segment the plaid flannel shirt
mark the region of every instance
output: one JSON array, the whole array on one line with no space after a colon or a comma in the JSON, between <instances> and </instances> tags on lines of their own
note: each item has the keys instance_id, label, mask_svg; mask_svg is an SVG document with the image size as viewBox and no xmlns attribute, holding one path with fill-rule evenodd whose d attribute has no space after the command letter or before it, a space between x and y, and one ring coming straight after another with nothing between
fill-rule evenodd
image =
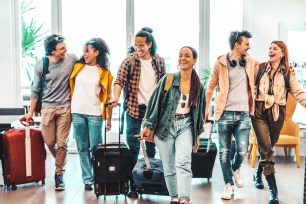
<instances>
[{"instance_id":1,"label":"plaid flannel shirt","mask_svg":"<svg viewBox=\"0 0 306 204\"><path fill-rule=\"evenodd\" d=\"M134 57L128 57L122 62L117 74L117 77L114 84L118 84L119 86L123 87L127 85L126 89L127 91L126 106L126 110L129 114L131 116L135 118L139 118L138 96L140 77L141 68L141 64L138 56L137 53L132 53L134 54L129 55ZM152 65L156 73L157 83L161 78L166 72L165 69L165 63L164 58L159 57L156 53L152 58ZM134 69L132 74L130 77L130 72L131 64L130 59L134 59L135 61L134 66L135 64ZM160 69L157 68L157 64L159 64L160 68Z\"/></svg>"}]
</instances>

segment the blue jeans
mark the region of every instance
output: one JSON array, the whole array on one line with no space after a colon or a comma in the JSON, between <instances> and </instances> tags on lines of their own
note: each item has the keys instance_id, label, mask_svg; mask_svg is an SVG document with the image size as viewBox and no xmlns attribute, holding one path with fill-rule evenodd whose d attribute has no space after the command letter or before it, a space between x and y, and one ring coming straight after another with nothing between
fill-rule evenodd
<instances>
[{"instance_id":1,"label":"blue jeans","mask_svg":"<svg viewBox=\"0 0 306 204\"><path fill-rule=\"evenodd\" d=\"M140 143L138 139L133 136L136 135L140 134L142 126L142 118L135 118L126 113L126 135L127 143L129 147L130 170L132 172L133 169L137 162L140 149ZM156 152L155 148L155 144L150 142L145 142L146 149L148 157L153 158L155 157L155 152Z\"/></svg>"},{"instance_id":2,"label":"blue jeans","mask_svg":"<svg viewBox=\"0 0 306 204\"><path fill-rule=\"evenodd\" d=\"M160 156L162 160L163 165L166 184L169 192L170 196L177 196L180 198L186 198L190 199L192 182L191 159L192 148L193 144L192 130L193 124L190 117L187 118L175 120L174 121L170 129L169 136L165 141L160 140L158 137L154 137L155 142L159 150Z\"/></svg>"},{"instance_id":3,"label":"blue jeans","mask_svg":"<svg viewBox=\"0 0 306 204\"><path fill-rule=\"evenodd\" d=\"M249 136L251 125L249 116L249 112L239 111L223 111L221 118L217 122L217 129L219 144L219 158L222 170L225 183L229 183L234 184L232 177L232 170L234 171L240 168L244 158L248 152L249 140ZM232 135L235 137L236 150L234 158L231 164L230 157L230 151L231 147Z\"/></svg>"},{"instance_id":4,"label":"blue jeans","mask_svg":"<svg viewBox=\"0 0 306 204\"><path fill-rule=\"evenodd\" d=\"M80 159L80 163L82 172L82 179L85 184L93 184L93 164L91 155L93 146L97 144L102 143L102 116L95 116L80 114L73 113L72 116L74 134L75 138Z\"/></svg>"}]
</instances>

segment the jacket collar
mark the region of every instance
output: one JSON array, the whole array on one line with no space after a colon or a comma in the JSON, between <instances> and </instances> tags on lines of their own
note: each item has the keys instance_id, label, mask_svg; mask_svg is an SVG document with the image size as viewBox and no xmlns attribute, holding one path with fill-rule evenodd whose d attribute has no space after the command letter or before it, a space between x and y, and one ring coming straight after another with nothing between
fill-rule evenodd
<instances>
[{"instance_id":1,"label":"jacket collar","mask_svg":"<svg viewBox=\"0 0 306 204\"><path fill-rule=\"evenodd\" d=\"M174 72L174 77L172 85L175 86L180 86L180 72L176 72L175 74Z\"/></svg>"},{"instance_id":2,"label":"jacket collar","mask_svg":"<svg viewBox=\"0 0 306 204\"><path fill-rule=\"evenodd\" d=\"M268 72L272 70L272 67L270 62L268 62L267 65L266 71ZM284 71L286 68L284 64L282 63L280 63L278 71L279 70L280 70Z\"/></svg>"}]
</instances>

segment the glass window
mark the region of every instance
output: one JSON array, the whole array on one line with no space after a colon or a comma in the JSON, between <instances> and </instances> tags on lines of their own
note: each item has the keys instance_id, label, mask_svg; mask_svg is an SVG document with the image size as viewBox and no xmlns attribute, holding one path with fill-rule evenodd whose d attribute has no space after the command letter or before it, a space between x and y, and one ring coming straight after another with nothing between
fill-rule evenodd
<instances>
[{"instance_id":1,"label":"glass window","mask_svg":"<svg viewBox=\"0 0 306 204\"><path fill-rule=\"evenodd\" d=\"M230 1L226 0L213 0L209 2L211 7L210 14L210 65L213 66L218 56L225 54L230 50L228 41L229 33L234 30L238 30L241 31L243 27L243 0L234 0Z\"/></svg>"},{"instance_id":2,"label":"glass window","mask_svg":"<svg viewBox=\"0 0 306 204\"><path fill-rule=\"evenodd\" d=\"M63 35L66 39L67 49L69 53L73 53L80 57L83 53L83 44L92 37L99 37L105 40L110 49L110 67L113 75L115 76L121 63L126 56L126 10L125 1L94 0L88 0L85 2L82 0L75 0L73 1L62 1L63 5L62 6L63 11L62 18L62 27Z\"/></svg>"},{"instance_id":3,"label":"glass window","mask_svg":"<svg viewBox=\"0 0 306 204\"><path fill-rule=\"evenodd\" d=\"M33 77L34 73L34 66L36 61L40 60L45 53L44 52L43 42L45 36L50 34L51 30L51 0L34 0L30 1L26 0L19 0L20 11L21 43L22 43L21 47L22 59L21 57L22 67L20 75L21 77L21 87L29 87Z\"/></svg>"},{"instance_id":4,"label":"glass window","mask_svg":"<svg viewBox=\"0 0 306 204\"><path fill-rule=\"evenodd\" d=\"M186 45L194 47L198 52L199 36L199 0L193 0L188 1L182 0L154 0L156 1L148 0L135 0L135 34L144 27L149 27L153 29L153 35L157 43L158 48L157 53L166 60L167 72L177 72L178 57L179 49Z\"/></svg>"}]
</instances>

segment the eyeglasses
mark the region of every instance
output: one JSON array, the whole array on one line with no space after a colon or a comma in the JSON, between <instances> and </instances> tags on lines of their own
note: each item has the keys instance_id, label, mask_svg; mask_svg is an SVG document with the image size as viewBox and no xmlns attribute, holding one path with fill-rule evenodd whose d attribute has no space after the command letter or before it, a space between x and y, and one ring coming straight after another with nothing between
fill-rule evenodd
<instances>
[{"instance_id":1,"label":"eyeglasses","mask_svg":"<svg viewBox=\"0 0 306 204\"><path fill-rule=\"evenodd\" d=\"M181 108L185 108L186 102L182 102L181 104ZM185 101L186 101L187 97L186 95L182 95L182 100Z\"/></svg>"}]
</instances>

